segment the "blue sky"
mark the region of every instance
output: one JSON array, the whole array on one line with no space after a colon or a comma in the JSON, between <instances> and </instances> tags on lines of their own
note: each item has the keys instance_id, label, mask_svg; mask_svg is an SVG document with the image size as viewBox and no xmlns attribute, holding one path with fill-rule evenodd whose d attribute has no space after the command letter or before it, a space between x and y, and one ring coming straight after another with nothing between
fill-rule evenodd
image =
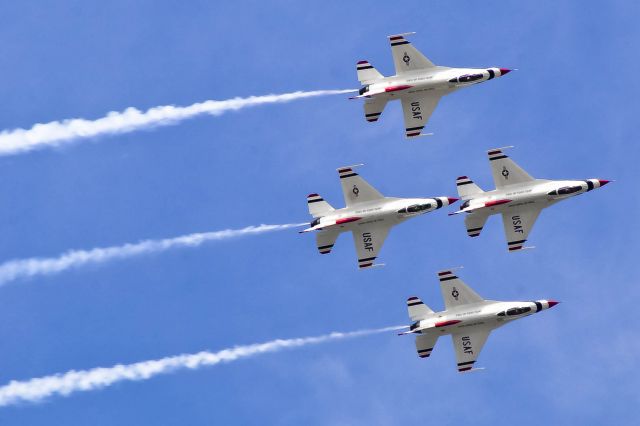
<instances>
[{"instance_id":1,"label":"blue sky","mask_svg":"<svg viewBox=\"0 0 640 426\"><path fill-rule=\"evenodd\" d=\"M529 173L540 178L606 178L617 182L545 211L529 237L536 250L507 254L500 218L491 218L480 239L468 239L461 218L438 211L394 228L380 255L387 267L358 272L351 240L344 234L329 257L317 255L312 236L289 231L232 240L84 268L54 276L22 280L0 288L0 384L62 372L271 340L407 323L405 297L416 294L435 309L443 307L435 271L463 264L462 278L482 295L493 300L556 298L562 305L494 332L477 362L485 372L458 375L450 339L441 338L428 361L416 358L412 338L380 335L277 353L196 371L179 372L136 383L121 383L103 390L0 409L0 424L176 424L400 424L415 422L492 424L517 418L518 424L635 422L638 376L635 364L639 350L636 305L638 298L638 135L637 2L508 2L491 0L479 6L471 2L399 2L372 7L372 2L205 2L110 1L2 2L0 18L0 130L73 117L99 118L108 111L300 90L356 88L355 61L366 58L386 76L394 69L385 35L416 30L412 43L438 65L519 68L506 77L453 94L442 101L428 125L436 137L404 141L400 104L390 104L378 124L365 123L360 104L341 95L249 109L216 117L201 117L175 125L0 158L0 261L33 256L53 256L72 248L88 248L257 224L307 221L306 193L317 192L338 207L342 202L336 167L363 162L362 175L387 196L455 196L455 177L466 173L484 188L493 188L485 150L515 144L510 154Z\"/></svg>"}]
</instances>

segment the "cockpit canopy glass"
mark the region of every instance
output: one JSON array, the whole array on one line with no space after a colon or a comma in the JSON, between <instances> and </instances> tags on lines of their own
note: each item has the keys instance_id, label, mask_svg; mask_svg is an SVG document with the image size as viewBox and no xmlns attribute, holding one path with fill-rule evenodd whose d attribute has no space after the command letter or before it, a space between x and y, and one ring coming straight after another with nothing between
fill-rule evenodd
<instances>
[{"instance_id":1,"label":"cockpit canopy glass","mask_svg":"<svg viewBox=\"0 0 640 426\"><path fill-rule=\"evenodd\" d=\"M458 82L461 83L466 83L476 81L481 79L485 76L482 74L468 74L455 78L450 79L449 82L454 83Z\"/></svg>"},{"instance_id":2,"label":"cockpit canopy glass","mask_svg":"<svg viewBox=\"0 0 640 426\"><path fill-rule=\"evenodd\" d=\"M507 310L506 313L507 316L511 316L520 315L531 311L531 308L529 307L523 307L519 308L512 308Z\"/></svg>"},{"instance_id":3,"label":"cockpit canopy glass","mask_svg":"<svg viewBox=\"0 0 640 426\"><path fill-rule=\"evenodd\" d=\"M518 308L511 308L505 311L500 312L496 315L504 318L505 314L507 316L512 316L521 315L527 313L531 311L531 307L520 307Z\"/></svg>"},{"instance_id":4,"label":"cockpit canopy glass","mask_svg":"<svg viewBox=\"0 0 640 426\"><path fill-rule=\"evenodd\" d=\"M569 186L560 188L556 190L552 191L549 192L548 195L567 195L581 191L583 189L582 186L578 185L576 186Z\"/></svg>"},{"instance_id":5,"label":"cockpit canopy glass","mask_svg":"<svg viewBox=\"0 0 640 426\"><path fill-rule=\"evenodd\" d=\"M425 203L427 204L416 204L399 210L396 212L403 214L412 213L410 214L417 213L418 213L422 211L431 209L432 205L429 203Z\"/></svg>"}]
</instances>

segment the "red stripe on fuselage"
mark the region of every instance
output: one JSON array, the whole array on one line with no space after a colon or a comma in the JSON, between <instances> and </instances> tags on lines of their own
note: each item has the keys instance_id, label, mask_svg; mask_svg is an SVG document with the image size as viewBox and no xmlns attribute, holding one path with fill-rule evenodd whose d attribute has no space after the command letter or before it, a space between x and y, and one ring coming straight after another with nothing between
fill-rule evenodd
<instances>
[{"instance_id":1,"label":"red stripe on fuselage","mask_svg":"<svg viewBox=\"0 0 640 426\"><path fill-rule=\"evenodd\" d=\"M354 222L363 218L359 217L350 217L348 218L344 218L336 220L336 225L344 224L347 223Z\"/></svg>"},{"instance_id":2,"label":"red stripe on fuselage","mask_svg":"<svg viewBox=\"0 0 640 426\"><path fill-rule=\"evenodd\" d=\"M485 207L490 207L509 203L513 200L503 199L505 200L497 200L493 201L485 202Z\"/></svg>"},{"instance_id":3,"label":"red stripe on fuselage","mask_svg":"<svg viewBox=\"0 0 640 426\"><path fill-rule=\"evenodd\" d=\"M461 322L460 320L451 320L447 321L439 322L435 323L435 327L442 327L457 324Z\"/></svg>"},{"instance_id":4,"label":"red stripe on fuselage","mask_svg":"<svg viewBox=\"0 0 640 426\"><path fill-rule=\"evenodd\" d=\"M411 85L401 85L397 86L393 86L387 87L385 88L385 92L392 92L404 90L408 89L412 87Z\"/></svg>"}]
</instances>

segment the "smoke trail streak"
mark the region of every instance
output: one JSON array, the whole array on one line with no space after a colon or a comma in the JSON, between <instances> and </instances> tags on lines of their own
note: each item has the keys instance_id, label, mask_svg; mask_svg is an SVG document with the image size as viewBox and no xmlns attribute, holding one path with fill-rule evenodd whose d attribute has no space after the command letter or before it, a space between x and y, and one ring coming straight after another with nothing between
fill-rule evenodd
<instances>
[{"instance_id":1,"label":"smoke trail streak","mask_svg":"<svg viewBox=\"0 0 640 426\"><path fill-rule=\"evenodd\" d=\"M96 137L101 135L126 133L158 126L175 124L186 119L206 114L217 116L229 111L235 111L248 107L276 103L285 103L300 99L353 92L355 90L319 90L317 91L300 91L282 94L275 94L242 98L238 97L222 101L210 100L184 107L169 105L153 107L144 112L132 107L120 112L110 112L104 117L92 120L78 118L35 124L29 129L13 129L0 132L0 156L24 153L39 148L61 146L80 139Z\"/></svg>"},{"instance_id":2,"label":"smoke trail streak","mask_svg":"<svg viewBox=\"0 0 640 426\"><path fill-rule=\"evenodd\" d=\"M103 388L122 381L136 381L147 380L157 375L169 373L181 369L189 369L194 370L202 367L215 365L270 352L278 352L284 349L293 348L323 343L336 340L347 339L396 330L404 327L398 326L348 332L335 332L321 336L287 339L279 339L264 343L233 347L215 352L204 351L193 354L185 354L153 360L149 360L126 365L120 364L110 367L101 367L80 371L72 370L62 374L58 374L22 381L11 381L7 385L0 387L0 406L7 406L22 402L36 402L53 395L61 395L65 396L78 391L89 391Z\"/></svg>"},{"instance_id":3,"label":"smoke trail streak","mask_svg":"<svg viewBox=\"0 0 640 426\"><path fill-rule=\"evenodd\" d=\"M265 225L251 226L240 229L231 229L201 233L195 233L172 238L156 240L145 240L135 243L128 243L123 245L85 250L71 250L57 257L49 258L32 258L11 260L0 264L0 286L16 279L44 275L49 275L62 272L69 269L89 264L103 263L112 260L127 258L140 255L161 252L176 248L199 246L206 242L288 229L306 224Z\"/></svg>"}]
</instances>

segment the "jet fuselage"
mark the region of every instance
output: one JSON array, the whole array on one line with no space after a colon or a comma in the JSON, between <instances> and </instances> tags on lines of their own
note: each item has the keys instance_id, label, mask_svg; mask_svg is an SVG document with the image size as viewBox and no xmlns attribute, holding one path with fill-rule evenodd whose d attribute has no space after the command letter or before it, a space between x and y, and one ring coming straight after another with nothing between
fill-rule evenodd
<instances>
[{"instance_id":1,"label":"jet fuselage","mask_svg":"<svg viewBox=\"0 0 640 426\"><path fill-rule=\"evenodd\" d=\"M525 206L534 206L541 209L545 208L565 199L588 192L604 185L609 182L597 179L579 180L546 180L538 179L532 182L510 185L491 191L479 193L465 200L460 207L461 212L477 213L491 215L504 212Z\"/></svg>"},{"instance_id":2,"label":"jet fuselage","mask_svg":"<svg viewBox=\"0 0 640 426\"><path fill-rule=\"evenodd\" d=\"M395 198L387 197L381 200L360 203L355 206L335 210L324 216L315 219L307 230L338 230L342 232L357 229L362 226L377 223L384 223L389 226L394 226L410 218L433 211L457 201L457 199L445 197L425 198Z\"/></svg>"},{"instance_id":3,"label":"jet fuselage","mask_svg":"<svg viewBox=\"0 0 640 426\"><path fill-rule=\"evenodd\" d=\"M411 325L408 333L426 334L433 333L440 335L452 334L462 331L471 332L472 329L479 328L490 330L500 327L510 322L555 306L557 302L549 300L518 302L486 301L478 303L464 305L428 315L425 319L416 322Z\"/></svg>"},{"instance_id":4,"label":"jet fuselage","mask_svg":"<svg viewBox=\"0 0 640 426\"><path fill-rule=\"evenodd\" d=\"M425 70L415 71L396 76L385 77L362 87L359 92L359 97L381 97L392 99L418 93L434 91L440 92L439 96L448 94L460 88L484 82L503 75L510 71L503 68L453 68L437 66Z\"/></svg>"}]
</instances>

